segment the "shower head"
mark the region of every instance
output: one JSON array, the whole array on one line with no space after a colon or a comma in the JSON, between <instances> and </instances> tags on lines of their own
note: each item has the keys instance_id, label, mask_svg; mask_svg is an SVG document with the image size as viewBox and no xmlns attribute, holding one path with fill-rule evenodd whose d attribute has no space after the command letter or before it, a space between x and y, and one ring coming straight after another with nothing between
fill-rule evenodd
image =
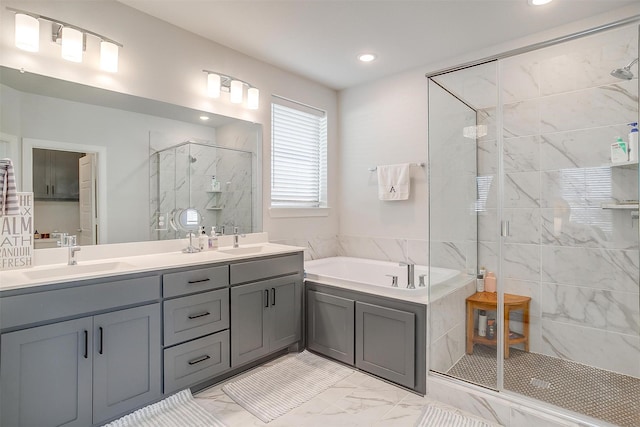
<instances>
[{"instance_id":1,"label":"shower head","mask_svg":"<svg viewBox=\"0 0 640 427\"><path fill-rule=\"evenodd\" d=\"M626 66L622 68L614 69L610 74L615 77L619 79L627 80L631 80L634 76L634 75L630 70L631 66L632 66L637 62L639 58L637 58L632 61Z\"/></svg>"}]
</instances>

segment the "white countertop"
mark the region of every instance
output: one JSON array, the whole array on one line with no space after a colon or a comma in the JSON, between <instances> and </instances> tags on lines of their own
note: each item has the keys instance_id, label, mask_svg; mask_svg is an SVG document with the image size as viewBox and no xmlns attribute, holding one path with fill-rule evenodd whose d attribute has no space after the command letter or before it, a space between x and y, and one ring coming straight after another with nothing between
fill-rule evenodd
<instances>
[{"instance_id":1,"label":"white countertop","mask_svg":"<svg viewBox=\"0 0 640 427\"><path fill-rule=\"evenodd\" d=\"M79 264L72 266L67 265L67 248L43 249L36 251L35 266L30 268L0 271L0 291L20 289L37 286L136 273L151 272L174 268L203 265L220 262L227 262L302 251L306 248L268 243L266 233L253 233L241 239L240 249L250 253L227 253L223 251L232 250L231 236L224 236L220 240L221 245L218 251L205 251L197 253L184 253L180 250L186 246L189 240L183 239L168 241L145 242L91 246L84 246L76 255Z\"/></svg>"}]
</instances>

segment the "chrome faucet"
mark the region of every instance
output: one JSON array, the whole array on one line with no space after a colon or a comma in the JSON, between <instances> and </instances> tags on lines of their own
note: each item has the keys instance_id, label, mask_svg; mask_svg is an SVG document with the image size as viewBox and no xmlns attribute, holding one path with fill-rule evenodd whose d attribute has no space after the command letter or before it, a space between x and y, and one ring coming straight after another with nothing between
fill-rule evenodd
<instances>
[{"instance_id":1,"label":"chrome faucet","mask_svg":"<svg viewBox=\"0 0 640 427\"><path fill-rule=\"evenodd\" d=\"M407 288L410 289L415 289L414 275L415 269L415 264L407 263L399 263L399 266L403 267L404 266L408 267L407 268Z\"/></svg>"},{"instance_id":2,"label":"chrome faucet","mask_svg":"<svg viewBox=\"0 0 640 427\"><path fill-rule=\"evenodd\" d=\"M233 248L238 248L239 246L239 237L244 237L247 235L243 234L239 234L239 227L235 226L234 225L233 232L234 232L233 237Z\"/></svg>"},{"instance_id":3,"label":"chrome faucet","mask_svg":"<svg viewBox=\"0 0 640 427\"><path fill-rule=\"evenodd\" d=\"M398 287L398 276L396 275L391 275L387 274L386 277L391 277L392 281L391 287Z\"/></svg>"},{"instance_id":4,"label":"chrome faucet","mask_svg":"<svg viewBox=\"0 0 640 427\"><path fill-rule=\"evenodd\" d=\"M73 235L62 235L61 238L60 246L67 247L68 249L68 265L77 265L76 252L80 251L81 247L77 245L77 236Z\"/></svg>"}]
</instances>

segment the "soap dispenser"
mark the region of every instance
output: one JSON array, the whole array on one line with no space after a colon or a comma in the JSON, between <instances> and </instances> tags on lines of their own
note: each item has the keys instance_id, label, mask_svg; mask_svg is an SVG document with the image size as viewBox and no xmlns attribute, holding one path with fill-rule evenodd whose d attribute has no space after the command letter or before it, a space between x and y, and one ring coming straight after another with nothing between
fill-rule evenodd
<instances>
[{"instance_id":1,"label":"soap dispenser","mask_svg":"<svg viewBox=\"0 0 640 427\"><path fill-rule=\"evenodd\" d=\"M211 229L211 233L208 239L208 249L211 250L218 250L219 246L218 235L216 231L216 227L212 225Z\"/></svg>"},{"instance_id":2,"label":"soap dispenser","mask_svg":"<svg viewBox=\"0 0 640 427\"><path fill-rule=\"evenodd\" d=\"M638 153L638 122L633 122L628 124L632 128L629 134L628 147L629 157L629 161L637 162L639 158Z\"/></svg>"},{"instance_id":3,"label":"soap dispenser","mask_svg":"<svg viewBox=\"0 0 640 427\"><path fill-rule=\"evenodd\" d=\"M206 234L205 228L203 225L201 228L201 232L199 236L199 247L200 251L204 251L207 246L207 244L208 238Z\"/></svg>"}]
</instances>

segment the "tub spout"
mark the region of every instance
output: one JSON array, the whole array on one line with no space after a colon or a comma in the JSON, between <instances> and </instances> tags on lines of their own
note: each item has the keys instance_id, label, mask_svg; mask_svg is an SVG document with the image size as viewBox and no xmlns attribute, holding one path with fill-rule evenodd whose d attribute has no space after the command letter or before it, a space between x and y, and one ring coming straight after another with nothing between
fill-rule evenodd
<instances>
[{"instance_id":1,"label":"tub spout","mask_svg":"<svg viewBox=\"0 0 640 427\"><path fill-rule=\"evenodd\" d=\"M415 283L414 279L415 271L415 264L407 263L408 264L402 263L398 264L402 267L402 266L406 266L407 268L407 288L410 289L415 289Z\"/></svg>"}]
</instances>

